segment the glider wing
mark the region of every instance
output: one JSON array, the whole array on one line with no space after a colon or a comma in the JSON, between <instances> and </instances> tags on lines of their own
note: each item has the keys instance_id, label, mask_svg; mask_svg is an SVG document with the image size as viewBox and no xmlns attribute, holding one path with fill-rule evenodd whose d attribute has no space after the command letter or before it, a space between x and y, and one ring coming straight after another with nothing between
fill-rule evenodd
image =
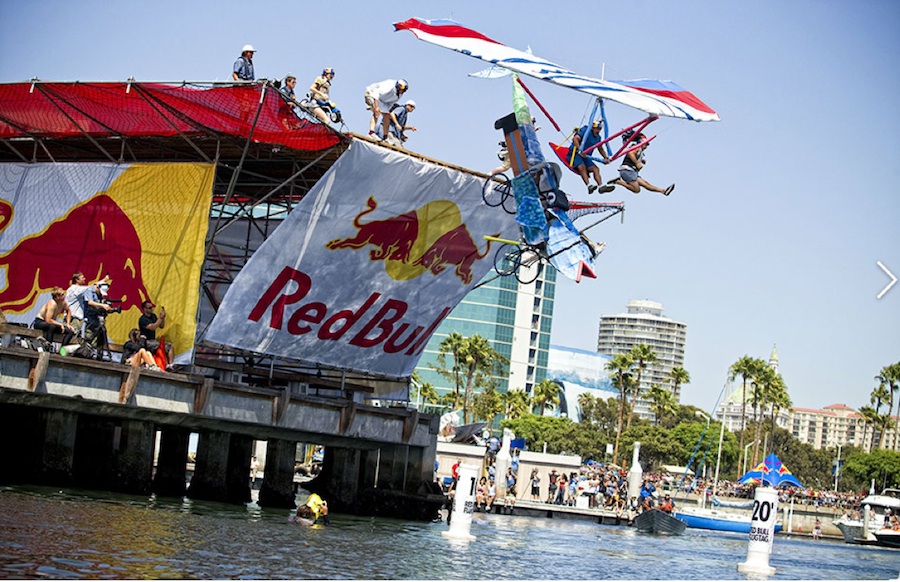
<instances>
[{"instance_id":1,"label":"glider wing","mask_svg":"<svg viewBox=\"0 0 900 582\"><path fill-rule=\"evenodd\" d=\"M394 24L395 30L408 30L421 40L438 45L510 70L582 92L599 98L612 100L643 111L649 114L699 121L719 121L718 114L698 98L671 81L640 80L634 81L606 81L580 75L561 66L531 54L509 47L451 20L429 20L413 18Z\"/></svg>"}]
</instances>

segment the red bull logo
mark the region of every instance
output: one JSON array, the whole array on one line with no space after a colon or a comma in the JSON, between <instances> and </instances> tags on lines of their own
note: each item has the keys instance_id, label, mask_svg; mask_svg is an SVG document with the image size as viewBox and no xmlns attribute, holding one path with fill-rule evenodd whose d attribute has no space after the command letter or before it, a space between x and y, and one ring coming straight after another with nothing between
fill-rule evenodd
<instances>
[{"instance_id":1,"label":"red bull logo","mask_svg":"<svg viewBox=\"0 0 900 582\"><path fill-rule=\"evenodd\" d=\"M452 309L446 306L428 326L411 324L403 319L409 308L408 304L400 299L385 297L380 293L373 293L359 306L334 306L318 301L302 302L314 288L313 278L304 272L285 266L275 279L262 294L248 316L249 321L259 322L269 312L267 324L271 329L284 330L291 335L300 336L308 334L324 341L344 341L350 345L367 349L379 348L388 354L404 353L408 356L420 354L428 339Z\"/></svg>"},{"instance_id":2,"label":"red bull logo","mask_svg":"<svg viewBox=\"0 0 900 582\"><path fill-rule=\"evenodd\" d=\"M0 256L0 267L6 272L6 285L0 292L0 308L7 312L21 313L33 307L39 295L48 291L55 286L68 287L73 272L82 271L89 280L96 280L108 274L112 281L111 296L122 299L122 308L139 307L148 296L141 272L141 241L129 217L108 195L98 195L71 210L68 214L54 221L41 232L23 239L9 252ZM8 201L0 200L0 231L7 227L13 215L13 207Z\"/></svg>"},{"instance_id":3,"label":"red bull logo","mask_svg":"<svg viewBox=\"0 0 900 582\"><path fill-rule=\"evenodd\" d=\"M432 201L415 210L384 219L363 221L364 217L376 211L377 203L374 197L369 197L365 209L354 218L353 225L358 231L355 236L329 241L325 247L331 250L350 249L357 250L372 246L368 257L373 261L384 261L386 273L395 280L410 280L428 272L436 276L451 267L456 277L465 285L469 285L473 278L472 268L476 262L486 257L492 244L488 241L482 253L461 217L458 207L453 202L446 200Z\"/></svg>"}]
</instances>

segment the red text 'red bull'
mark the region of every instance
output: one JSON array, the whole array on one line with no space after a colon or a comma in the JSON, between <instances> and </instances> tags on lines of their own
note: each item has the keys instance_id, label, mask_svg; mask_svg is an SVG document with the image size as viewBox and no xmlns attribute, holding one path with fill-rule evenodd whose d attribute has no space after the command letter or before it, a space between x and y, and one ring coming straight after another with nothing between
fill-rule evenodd
<instances>
[{"instance_id":1,"label":"red text 'red bull'","mask_svg":"<svg viewBox=\"0 0 900 582\"><path fill-rule=\"evenodd\" d=\"M386 297L379 293L373 293L359 306L329 305L320 301L303 302L314 287L311 276L286 265L275 279L265 290L249 314L248 319L254 322L262 321L266 314L271 313L265 322L271 329L282 330L296 336L313 334L320 340L343 341L350 345L367 349L381 348L385 353L392 354L403 352L408 356L420 354L429 338L451 311L451 307L444 307L428 326L419 325L410 330L411 324L403 319L410 306L402 300Z\"/></svg>"}]
</instances>

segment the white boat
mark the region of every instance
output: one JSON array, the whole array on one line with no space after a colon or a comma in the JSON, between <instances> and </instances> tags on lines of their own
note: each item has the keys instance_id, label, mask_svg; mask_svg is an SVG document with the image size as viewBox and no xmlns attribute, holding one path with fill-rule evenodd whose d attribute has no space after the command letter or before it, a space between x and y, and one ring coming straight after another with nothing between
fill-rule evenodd
<instances>
[{"instance_id":1,"label":"white boat","mask_svg":"<svg viewBox=\"0 0 900 582\"><path fill-rule=\"evenodd\" d=\"M859 512L863 512L867 504L871 510L868 527L866 528L862 518L854 519L846 515L832 522L841 532L846 543L878 543L875 532L883 527L885 523L885 515L888 509L894 514L900 513L900 489L887 488L877 495L871 493L860 502Z\"/></svg>"},{"instance_id":2,"label":"white boat","mask_svg":"<svg viewBox=\"0 0 900 582\"><path fill-rule=\"evenodd\" d=\"M876 539L876 544L880 546L895 548L900 548L900 530L886 529L875 530L874 535Z\"/></svg>"}]
</instances>

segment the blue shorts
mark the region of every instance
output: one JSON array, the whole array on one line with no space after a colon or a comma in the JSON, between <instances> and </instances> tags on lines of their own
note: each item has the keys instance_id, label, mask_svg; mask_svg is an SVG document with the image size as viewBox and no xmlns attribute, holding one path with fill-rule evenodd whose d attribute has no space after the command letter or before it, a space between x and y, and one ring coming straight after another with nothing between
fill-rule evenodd
<instances>
[{"instance_id":1,"label":"blue shorts","mask_svg":"<svg viewBox=\"0 0 900 582\"><path fill-rule=\"evenodd\" d=\"M589 157L583 156L579 154L576 154L572 164L572 168L576 168L581 165L584 165L588 168L594 167L597 165ZM570 148L567 154L566 159L572 159L572 153Z\"/></svg>"},{"instance_id":2,"label":"blue shorts","mask_svg":"<svg viewBox=\"0 0 900 582\"><path fill-rule=\"evenodd\" d=\"M620 166L618 170L621 179L626 183L632 183L638 181L639 174L637 170L628 166Z\"/></svg>"}]
</instances>

